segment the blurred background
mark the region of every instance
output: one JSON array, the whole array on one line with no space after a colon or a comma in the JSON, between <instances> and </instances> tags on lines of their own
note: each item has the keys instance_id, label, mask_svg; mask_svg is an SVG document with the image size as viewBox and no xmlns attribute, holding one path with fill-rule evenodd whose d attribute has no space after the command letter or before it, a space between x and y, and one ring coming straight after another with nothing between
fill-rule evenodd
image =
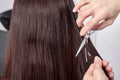
<instances>
[{"instance_id":1,"label":"blurred background","mask_svg":"<svg viewBox=\"0 0 120 80\"><path fill-rule=\"evenodd\" d=\"M113 24L114 25L112 25L108 27L103 30L97 31L91 36L92 41L94 44L94 45L100 54L103 58L104 59L109 61L111 66L113 67L113 70L115 74L115 80L119 80L120 78L120 15L119 15ZM2 74L3 66L5 58L7 45L8 36L8 32L3 26L0 21L0 75ZM12 9L14 0L0 0L0 13L4 12L4 11ZM81 1L79 0L74 0L75 4Z\"/></svg>"},{"instance_id":2,"label":"blurred background","mask_svg":"<svg viewBox=\"0 0 120 80\"><path fill-rule=\"evenodd\" d=\"M3 66L5 59L6 52L7 44L8 37L8 33L7 29L4 28L1 22L0 23L0 76L2 74ZM0 13L2 13L8 10L12 9L14 0L0 0Z\"/></svg>"}]
</instances>

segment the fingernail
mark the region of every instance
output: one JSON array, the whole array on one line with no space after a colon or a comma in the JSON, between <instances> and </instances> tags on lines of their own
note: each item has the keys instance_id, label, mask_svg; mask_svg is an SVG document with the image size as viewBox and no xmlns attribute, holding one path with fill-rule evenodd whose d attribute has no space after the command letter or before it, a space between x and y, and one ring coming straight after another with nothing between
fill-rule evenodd
<instances>
[{"instance_id":1,"label":"fingernail","mask_svg":"<svg viewBox=\"0 0 120 80\"><path fill-rule=\"evenodd\" d=\"M74 8L72 11L72 12L76 12Z\"/></svg>"},{"instance_id":2,"label":"fingernail","mask_svg":"<svg viewBox=\"0 0 120 80\"><path fill-rule=\"evenodd\" d=\"M84 36L85 34L83 30L83 27L80 32L80 36Z\"/></svg>"},{"instance_id":3,"label":"fingernail","mask_svg":"<svg viewBox=\"0 0 120 80\"><path fill-rule=\"evenodd\" d=\"M80 31L80 36L84 36L85 35L81 32Z\"/></svg>"},{"instance_id":4,"label":"fingernail","mask_svg":"<svg viewBox=\"0 0 120 80\"><path fill-rule=\"evenodd\" d=\"M80 25L77 19L76 22L78 27L82 27L81 23Z\"/></svg>"}]
</instances>

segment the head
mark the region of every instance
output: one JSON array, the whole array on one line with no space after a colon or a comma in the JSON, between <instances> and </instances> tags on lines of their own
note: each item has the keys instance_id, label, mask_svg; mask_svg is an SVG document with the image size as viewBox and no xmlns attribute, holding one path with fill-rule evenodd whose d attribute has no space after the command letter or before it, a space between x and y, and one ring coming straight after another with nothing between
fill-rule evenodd
<instances>
[{"instance_id":1,"label":"head","mask_svg":"<svg viewBox=\"0 0 120 80\"><path fill-rule=\"evenodd\" d=\"M82 80L82 78L90 63L92 63L93 57L98 54L97 53L93 48L93 52L90 56L90 61L86 62L85 59L85 47L83 48L78 57L75 57L75 55L79 46L81 42L82 37L79 36L79 31L76 24L72 11L74 4L72 0L15 0L10 27L9 37L9 41L7 54L6 63L5 62L3 77L8 79L9 80ZM90 46L93 47L91 44Z\"/></svg>"}]
</instances>

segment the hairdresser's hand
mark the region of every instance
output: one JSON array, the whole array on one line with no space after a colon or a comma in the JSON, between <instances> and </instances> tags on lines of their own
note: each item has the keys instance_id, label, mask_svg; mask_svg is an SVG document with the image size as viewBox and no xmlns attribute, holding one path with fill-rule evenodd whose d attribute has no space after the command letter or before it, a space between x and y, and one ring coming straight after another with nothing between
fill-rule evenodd
<instances>
[{"instance_id":1,"label":"hairdresser's hand","mask_svg":"<svg viewBox=\"0 0 120 80\"><path fill-rule=\"evenodd\" d=\"M114 80L114 75L111 67L110 67L108 62L106 61L100 61L102 60L98 57L95 57L94 63L90 65L90 66L88 70L85 74L83 80ZM102 68L103 65L106 69L107 73L109 77L109 78L106 76Z\"/></svg>"},{"instance_id":2,"label":"hairdresser's hand","mask_svg":"<svg viewBox=\"0 0 120 80\"><path fill-rule=\"evenodd\" d=\"M76 22L77 22L78 26L81 27L83 23L83 22L87 17L92 16L92 19L88 21L85 25L81 30L80 34L83 35L85 35L87 31L91 30L92 29L99 30L104 28L112 24L118 15L120 11L120 0L81 0L81 2L76 5L73 10L73 12L77 12L79 10L78 18Z\"/></svg>"}]
</instances>

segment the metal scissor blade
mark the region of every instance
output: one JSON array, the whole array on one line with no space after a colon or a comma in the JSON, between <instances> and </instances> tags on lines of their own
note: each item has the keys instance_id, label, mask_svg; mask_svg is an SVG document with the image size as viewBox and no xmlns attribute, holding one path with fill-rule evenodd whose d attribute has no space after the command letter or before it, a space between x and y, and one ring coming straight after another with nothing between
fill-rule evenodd
<instances>
[{"instance_id":1,"label":"metal scissor blade","mask_svg":"<svg viewBox=\"0 0 120 80\"><path fill-rule=\"evenodd\" d=\"M85 42L86 38L84 38L76 54L75 57L77 57L79 53L85 44Z\"/></svg>"},{"instance_id":2,"label":"metal scissor blade","mask_svg":"<svg viewBox=\"0 0 120 80\"><path fill-rule=\"evenodd\" d=\"M86 35L85 35L83 40L75 56L76 58L83 47L86 43L87 41L88 43L88 39L90 36L94 31L92 32L93 31L88 31Z\"/></svg>"}]
</instances>

